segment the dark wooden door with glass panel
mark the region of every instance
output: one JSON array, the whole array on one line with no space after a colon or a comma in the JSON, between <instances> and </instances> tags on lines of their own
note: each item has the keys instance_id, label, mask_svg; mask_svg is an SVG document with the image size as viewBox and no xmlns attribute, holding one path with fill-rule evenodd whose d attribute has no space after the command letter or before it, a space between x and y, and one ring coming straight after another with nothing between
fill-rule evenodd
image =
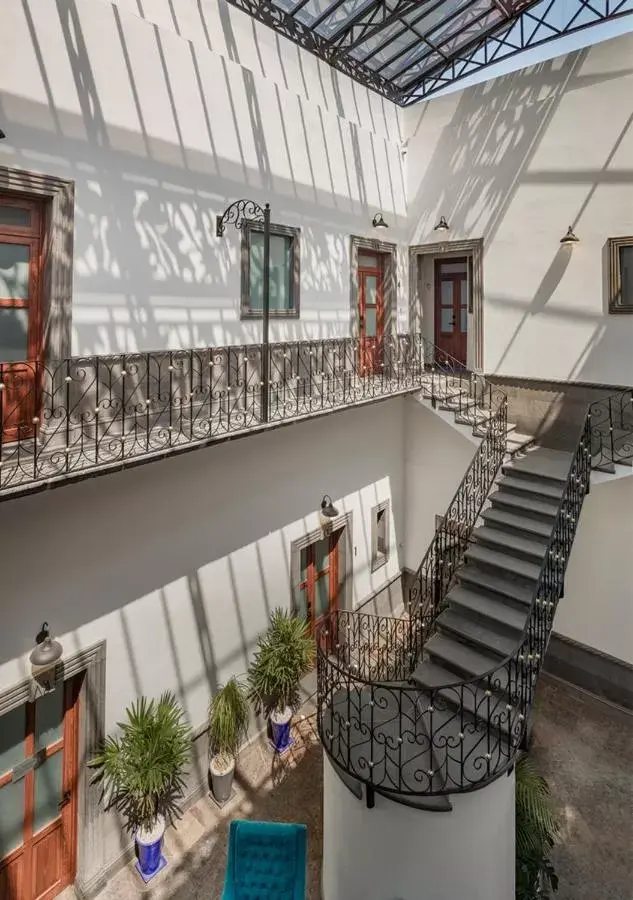
<instances>
[{"instance_id":1,"label":"dark wooden door with glass panel","mask_svg":"<svg viewBox=\"0 0 633 900\"><path fill-rule=\"evenodd\" d=\"M55 690L32 703L24 704L0 717L0 899L5 900L51 900L74 880L76 865L76 813L78 754L78 718L77 714L79 683L77 678L58 685Z\"/></svg>"},{"instance_id":2,"label":"dark wooden door with glass panel","mask_svg":"<svg viewBox=\"0 0 633 900\"><path fill-rule=\"evenodd\" d=\"M297 615L308 621L312 634L326 615L338 609L339 595L339 548L343 531L342 529L311 544L300 551L300 580L296 590L297 604Z\"/></svg>"},{"instance_id":3,"label":"dark wooden door with glass panel","mask_svg":"<svg viewBox=\"0 0 633 900\"><path fill-rule=\"evenodd\" d=\"M437 362L441 364L446 357L451 357L465 367L467 360L468 289L468 258L453 259L435 261L435 343L439 352Z\"/></svg>"},{"instance_id":4,"label":"dark wooden door with glass panel","mask_svg":"<svg viewBox=\"0 0 633 900\"><path fill-rule=\"evenodd\" d=\"M42 328L40 308L41 236L42 217L40 205L34 201L0 194L0 368L4 388L0 393L2 435L5 440L29 437L33 430L33 419L38 409L38 377L37 364L42 358Z\"/></svg>"},{"instance_id":5,"label":"dark wooden door with glass panel","mask_svg":"<svg viewBox=\"0 0 633 900\"><path fill-rule=\"evenodd\" d=\"M372 254L359 251L358 259L359 311L359 370L361 375L380 374L382 370L384 329L384 270L383 257L379 254Z\"/></svg>"}]
</instances>

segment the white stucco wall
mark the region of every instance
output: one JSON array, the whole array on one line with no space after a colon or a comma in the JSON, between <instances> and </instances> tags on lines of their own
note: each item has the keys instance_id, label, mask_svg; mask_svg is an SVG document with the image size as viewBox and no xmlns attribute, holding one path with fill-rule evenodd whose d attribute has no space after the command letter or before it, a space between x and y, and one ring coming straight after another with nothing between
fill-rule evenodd
<instances>
[{"instance_id":1,"label":"white stucco wall","mask_svg":"<svg viewBox=\"0 0 633 900\"><path fill-rule=\"evenodd\" d=\"M109 732L122 719L125 707L140 695L153 697L168 689L175 692L195 730L204 725L211 693L232 674L244 674L272 609L291 605L291 542L319 528L317 509L324 493L330 493L340 513L351 513L352 605L356 606L399 575L403 519L403 402L394 400L304 423L1 504L0 512L3 627L0 631L0 691L5 691L30 674L28 655L43 620L47 620L68 655L105 639L105 727ZM371 510L383 500L390 500L390 555L386 565L371 573ZM101 864L114 861L129 842L115 816L105 817ZM197 740L192 770L193 780L203 781L206 739Z\"/></svg>"},{"instance_id":2,"label":"white stucco wall","mask_svg":"<svg viewBox=\"0 0 633 900\"><path fill-rule=\"evenodd\" d=\"M633 665L633 579L631 575L631 556L633 549L633 475L627 475L617 479L596 475L592 480L591 491L584 503L566 575L565 594L558 607L554 627L558 633Z\"/></svg>"},{"instance_id":3,"label":"white stucco wall","mask_svg":"<svg viewBox=\"0 0 633 900\"><path fill-rule=\"evenodd\" d=\"M326 756L324 762L324 806L322 900L458 900L509 900L515 895L515 775L503 776L485 789L451 797L452 813L422 811L396 804L379 795L375 795L375 807L370 810L344 786Z\"/></svg>"},{"instance_id":4,"label":"white stucco wall","mask_svg":"<svg viewBox=\"0 0 633 900\"><path fill-rule=\"evenodd\" d=\"M477 444L439 415L413 397L405 399L404 436L404 472L406 492L403 565L415 572L433 538L435 530L435 517L445 513L477 449Z\"/></svg>"},{"instance_id":5,"label":"white stucco wall","mask_svg":"<svg viewBox=\"0 0 633 900\"><path fill-rule=\"evenodd\" d=\"M75 240L72 353L76 354L200 346L259 340L261 323L239 320L240 258L238 235L233 227L222 240L215 237L215 216L241 196L271 204L273 222L301 227L301 319L272 322L271 339L284 340L347 335L350 321L350 234L367 235L397 243L406 220L398 110L221 0L137 3L78 0L63 6L38 0L6 0L2 7L3 50L0 59L0 106L6 139L0 143L0 164L64 177L76 181ZM400 253L399 327L407 323L407 253ZM371 229L372 216L381 209L391 229Z\"/></svg>"},{"instance_id":6,"label":"white stucco wall","mask_svg":"<svg viewBox=\"0 0 633 900\"><path fill-rule=\"evenodd\" d=\"M399 398L385 403L281 429L0 505L3 627L0 631L0 689L30 673L27 656L42 620L46 618L69 652L107 639L107 727L112 727L133 697L173 689L180 695L193 725L204 722L210 689L233 673L243 673L272 608L291 605L291 542L319 527L317 511L324 492L331 495L340 512L352 512L353 604L358 604L398 574L403 525L403 404ZM371 574L371 508L387 498L391 501L391 552L388 564ZM25 538L37 550L33 566L25 564Z\"/></svg>"},{"instance_id":7,"label":"white stucco wall","mask_svg":"<svg viewBox=\"0 0 633 900\"><path fill-rule=\"evenodd\" d=\"M407 197L409 208L409 240L413 245L468 238L484 239L484 371L514 376L633 385L633 316L607 315L606 258L605 249L607 238L633 234L633 127L630 120L633 113L633 33L594 46L405 110L404 121L409 140L407 159ZM558 243L571 223L581 242L570 251ZM452 229L441 237L433 229L441 214L446 217Z\"/></svg>"}]
</instances>

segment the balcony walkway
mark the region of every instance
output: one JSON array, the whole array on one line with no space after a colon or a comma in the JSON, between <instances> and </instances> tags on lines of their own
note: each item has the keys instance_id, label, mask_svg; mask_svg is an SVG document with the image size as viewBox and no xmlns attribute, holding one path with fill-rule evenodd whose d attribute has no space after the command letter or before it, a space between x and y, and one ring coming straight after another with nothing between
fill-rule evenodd
<instances>
[{"instance_id":1,"label":"balcony walkway","mask_svg":"<svg viewBox=\"0 0 633 900\"><path fill-rule=\"evenodd\" d=\"M250 434L416 391L437 375L431 374L432 354L422 336L398 335L384 339L379 354L367 359L356 339L312 341L270 345L268 388L262 379L263 347L258 345L100 357L74 357L51 367L34 363L0 364L0 420L5 423L0 443L0 500Z\"/></svg>"}]
</instances>

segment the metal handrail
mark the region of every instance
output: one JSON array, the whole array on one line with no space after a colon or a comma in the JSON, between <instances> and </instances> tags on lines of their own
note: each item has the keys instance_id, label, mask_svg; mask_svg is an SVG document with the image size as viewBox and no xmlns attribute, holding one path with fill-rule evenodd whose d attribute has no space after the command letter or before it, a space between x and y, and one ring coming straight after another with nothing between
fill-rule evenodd
<instances>
[{"instance_id":1,"label":"metal handrail","mask_svg":"<svg viewBox=\"0 0 633 900\"><path fill-rule=\"evenodd\" d=\"M597 468L625 461L633 460L633 388L614 393L590 404L589 411L591 422L591 447L592 465Z\"/></svg>"},{"instance_id":2,"label":"metal handrail","mask_svg":"<svg viewBox=\"0 0 633 900\"><path fill-rule=\"evenodd\" d=\"M475 781L467 777L464 761L459 769L459 779L445 775L446 783L433 787L432 772L428 772L427 788L420 791L417 769L414 785L398 783L394 788L392 776L387 785L375 783L372 767L369 779L354 769L351 774L382 790L398 793L434 795L471 790L496 777L511 765L526 727L527 713L531 705L534 685L549 639L555 608L563 592L565 571L584 497L589 490L591 417L589 407L565 478L565 487L558 504L555 524L549 539L525 625L515 649L486 672L474 678L462 678L424 691L412 684L384 684L350 672L336 664L328 650L328 638L331 634L332 622L325 623L319 636L318 656L321 673L320 683L327 685L327 667L333 667L352 684L363 683L369 687L372 706L376 697L387 693L394 701L401 720L400 735L411 729L411 708L415 708L420 695L430 698L426 712L432 717L434 706L445 692L456 691L459 695L449 703L457 709L454 718L464 732L464 713L476 715L483 705L488 712L487 727L475 743L479 755L471 758L468 763L483 772L485 777ZM426 619L429 635L439 610L433 606L429 614L418 610L419 625ZM409 641L409 656L412 663L417 659L420 642ZM432 755L435 745L432 725L428 738L428 752ZM362 725L372 747L375 741L373 730ZM384 737L377 744L387 753ZM498 699L507 695L509 703L501 704ZM444 743L451 738L444 733L441 738ZM506 736L502 730L502 725L507 725ZM465 738L461 732L454 740ZM374 767L374 754L372 749L370 755ZM467 695L472 703L465 705Z\"/></svg>"},{"instance_id":3,"label":"metal handrail","mask_svg":"<svg viewBox=\"0 0 633 900\"><path fill-rule=\"evenodd\" d=\"M385 335L376 351L358 338L332 338L270 344L264 359L262 343L98 356L77 356L47 363L32 361L0 364L0 498L73 479L96 470L105 470L202 446L242 433L418 390L434 366L426 343L420 334ZM266 403L262 403L262 384L266 380ZM263 378L262 366L267 363L268 379Z\"/></svg>"}]
</instances>

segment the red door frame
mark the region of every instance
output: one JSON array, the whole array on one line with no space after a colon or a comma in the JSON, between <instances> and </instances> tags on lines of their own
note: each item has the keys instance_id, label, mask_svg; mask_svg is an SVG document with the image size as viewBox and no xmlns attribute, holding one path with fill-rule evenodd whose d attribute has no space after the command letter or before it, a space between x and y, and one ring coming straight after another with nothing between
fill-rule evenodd
<instances>
[{"instance_id":1,"label":"red door frame","mask_svg":"<svg viewBox=\"0 0 633 900\"><path fill-rule=\"evenodd\" d=\"M33 420L40 405L41 377L40 365L43 359L43 330L41 306L42 274L42 253L43 203L32 199L11 195L0 194L0 205L29 210L32 222L28 227L16 225L0 225L0 243L24 245L29 246L29 299L18 299L0 296L0 308L13 308L26 309L28 316L26 349L27 357L25 361L5 362L0 358L0 377L5 387L0 393L0 426L3 442L31 437L34 430Z\"/></svg>"},{"instance_id":2,"label":"red door frame","mask_svg":"<svg viewBox=\"0 0 633 900\"><path fill-rule=\"evenodd\" d=\"M69 799L61 804L60 815L34 835L33 828L35 785L35 772L32 768L24 777L24 820L23 843L0 861L0 896L7 896L16 900L51 900L74 881L76 875L78 774L79 762L79 725L78 716L79 696L83 674L64 682L64 712L62 737L41 751L42 758L48 758L58 753L63 753L62 772L62 796ZM26 704L26 731L24 745L24 759L35 755L35 701ZM47 864L54 861L52 877L48 865L42 865L38 859L37 848L44 844L44 858ZM37 875L54 879L52 883L37 892ZM11 772L0 777L0 788L11 781Z\"/></svg>"},{"instance_id":3,"label":"red door frame","mask_svg":"<svg viewBox=\"0 0 633 900\"><path fill-rule=\"evenodd\" d=\"M375 267L367 264L358 264L358 298L359 336L358 361L359 371L361 375L381 374L383 359L384 317L384 279L386 258L384 254L370 254L363 251L363 255L375 255L377 261ZM376 337L367 337L365 333L367 304L366 287L366 276L376 277L376 301L373 305L376 311Z\"/></svg>"},{"instance_id":4,"label":"red door frame","mask_svg":"<svg viewBox=\"0 0 633 900\"><path fill-rule=\"evenodd\" d=\"M442 363L442 352L448 357L451 357L466 368L467 362L467 330L461 331L461 315L462 305L468 312L468 296L465 305L461 304L461 284L465 281L468 291L468 257L455 258L451 257L435 259L435 273L434 318L435 344L440 353L437 362ZM442 283L452 283L452 332L442 332L441 307ZM444 264L458 264L464 264L465 271L461 273L449 273L441 271Z\"/></svg>"}]
</instances>

